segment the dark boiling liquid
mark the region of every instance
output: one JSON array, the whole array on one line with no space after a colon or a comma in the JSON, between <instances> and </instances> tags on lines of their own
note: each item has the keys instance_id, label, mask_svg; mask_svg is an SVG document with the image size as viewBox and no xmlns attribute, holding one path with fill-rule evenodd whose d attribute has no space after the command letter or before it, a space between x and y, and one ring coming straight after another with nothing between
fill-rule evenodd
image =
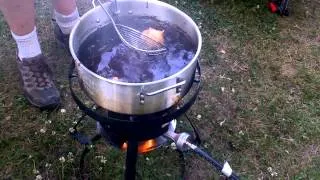
<instances>
[{"instance_id":1,"label":"dark boiling liquid","mask_svg":"<svg viewBox=\"0 0 320 180\"><path fill-rule=\"evenodd\" d=\"M131 16L119 19L121 23L141 31L151 27L158 30L164 30L165 45L168 49L166 53L161 55L148 55L142 52L129 48L121 42L112 25L110 24L100 28L89 36L81 45L78 52L78 57L83 64L92 71L103 77L129 83L138 83L155 81L167 77L176 73L188 64L194 56L197 48L185 32L175 25L160 21L152 17Z\"/></svg>"}]
</instances>

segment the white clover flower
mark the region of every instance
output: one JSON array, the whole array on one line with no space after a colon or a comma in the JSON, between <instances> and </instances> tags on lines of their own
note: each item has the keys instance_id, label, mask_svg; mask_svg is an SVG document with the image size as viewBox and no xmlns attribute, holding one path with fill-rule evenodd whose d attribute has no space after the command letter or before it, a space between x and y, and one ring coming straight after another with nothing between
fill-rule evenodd
<instances>
[{"instance_id":1,"label":"white clover flower","mask_svg":"<svg viewBox=\"0 0 320 180\"><path fill-rule=\"evenodd\" d=\"M271 176L273 177L278 175L278 173L273 170L272 167L268 167L267 169Z\"/></svg>"},{"instance_id":2,"label":"white clover flower","mask_svg":"<svg viewBox=\"0 0 320 180\"><path fill-rule=\"evenodd\" d=\"M243 137L244 133L241 129L241 131L239 131L239 135L242 135Z\"/></svg>"},{"instance_id":3,"label":"white clover flower","mask_svg":"<svg viewBox=\"0 0 320 180\"><path fill-rule=\"evenodd\" d=\"M271 173L271 175L272 177L277 176L278 176L278 173L274 171L274 172Z\"/></svg>"},{"instance_id":4,"label":"white clover flower","mask_svg":"<svg viewBox=\"0 0 320 180\"><path fill-rule=\"evenodd\" d=\"M150 160L147 156L146 159L148 162Z\"/></svg>"},{"instance_id":5,"label":"white clover flower","mask_svg":"<svg viewBox=\"0 0 320 180\"><path fill-rule=\"evenodd\" d=\"M173 142L170 144L171 149L176 150L177 148L176 144Z\"/></svg>"},{"instance_id":6,"label":"white clover flower","mask_svg":"<svg viewBox=\"0 0 320 180\"><path fill-rule=\"evenodd\" d=\"M94 158L99 159L101 160L99 161L103 164L105 164L107 161L105 157L103 156L97 156Z\"/></svg>"},{"instance_id":7,"label":"white clover flower","mask_svg":"<svg viewBox=\"0 0 320 180\"><path fill-rule=\"evenodd\" d=\"M225 77L225 74L221 75L219 75L219 78L224 79L226 79L231 81L232 79L228 77Z\"/></svg>"},{"instance_id":8,"label":"white clover flower","mask_svg":"<svg viewBox=\"0 0 320 180\"><path fill-rule=\"evenodd\" d=\"M68 160L68 162L73 162L74 161L74 157L72 152L69 152L67 156Z\"/></svg>"},{"instance_id":9,"label":"white clover flower","mask_svg":"<svg viewBox=\"0 0 320 180\"><path fill-rule=\"evenodd\" d=\"M51 166L51 164L50 163L46 163L45 166L46 168L50 168Z\"/></svg>"},{"instance_id":10,"label":"white clover flower","mask_svg":"<svg viewBox=\"0 0 320 180\"><path fill-rule=\"evenodd\" d=\"M62 113L66 113L66 109L61 109L60 112Z\"/></svg>"},{"instance_id":11,"label":"white clover flower","mask_svg":"<svg viewBox=\"0 0 320 180\"><path fill-rule=\"evenodd\" d=\"M46 121L45 120L45 124L51 124L53 122L50 120Z\"/></svg>"},{"instance_id":12,"label":"white clover flower","mask_svg":"<svg viewBox=\"0 0 320 180\"><path fill-rule=\"evenodd\" d=\"M106 157L104 157L100 159L100 161L103 165L104 164L108 161L104 158Z\"/></svg>"},{"instance_id":13,"label":"white clover flower","mask_svg":"<svg viewBox=\"0 0 320 180\"><path fill-rule=\"evenodd\" d=\"M38 180L42 180L43 179L41 175L37 175L35 179Z\"/></svg>"},{"instance_id":14,"label":"white clover flower","mask_svg":"<svg viewBox=\"0 0 320 180\"><path fill-rule=\"evenodd\" d=\"M77 124L77 121L73 121L72 124Z\"/></svg>"},{"instance_id":15,"label":"white clover flower","mask_svg":"<svg viewBox=\"0 0 320 180\"><path fill-rule=\"evenodd\" d=\"M100 159L104 156L95 156L96 159Z\"/></svg>"},{"instance_id":16,"label":"white clover flower","mask_svg":"<svg viewBox=\"0 0 320 180\"><path fill-rule=\"evenodd\" d=\"M231 91L233 92L231 93L235 93L235 89L233 87Z\"/></svg>"},{"instance_id":17,"label":"white clover flower","mask_svg":"<svg viewBox=\"0 0 320 180\"><path fill-rule=\"evenodd\" d=\"M73 153L72 152L68 152L68 157L73 157Z\"/></svg>"},{"instance_id":18,"label":"white clover flower","mask_svg":"<svg viewBox=\"0 0 320 180\"><path fill-rule=\"evenodd\" d=\"M33 169L33 173L35 174L39 174L39 171L37 169Z\"/></svg>"},{"instance_id":19,"label":"white clover flower","mask_svg":"<svg viewBox=\"0 0 320 180\"><path fill-rule=\"evenodd\" d=\"M202 115L198 114L196 118L199 120L202 118Z\"/></svg>"},{"instance_id":20,"label":"white clover flower","mask_svg":"<svg viewBox=\"0 0 320 180\"><path fill-rule=\"evenodd\" d=\"M62 164L63 163L65 162L65 158L63 156L59 158L59 160Z\"/></svg>"},{"instance_id":21,"label":"white clover flower","mask_svg":"<svg viewBox=\"0 0 320 180\"><path fill-rule=\"evenodd\" d=\"M225 91L225 87L221 87L221 91L224 92Z\"/></svg>"},{"instance_id":22,"label":"white clover flower","mask_svg":"<svg viewBox=\"0 0 320 180\"><path fill-rule=\"evenodd\" d=\"M46 134L46 128L41 128L40 131L40 133L44 134L45 132Z\"/></svg>"},{"instance_id":23,"label":"white clover flower","mask_svg":"<svg viewBox=\"0 0 320 180\"><path fill-rule=\"evenodd\" d=\"M51 134L54 135L57 133L54 131L52 131Z\"/></svg>"},{"instance_id":24,"label":"white clover flower","mask_svg":"<svg viewBox=\"0 0 320 180\"><path fill-rule=\"evenodd\" d=\"M34 156L30 155L29 154L28 159L30 159Z\"/></svg>"},{"instance_id":25,"label":"white clover flower","mask_svg":"<svg viewBox=\"0 0 320 180\"><path fill-rule=\"evenodd\" d=\"M69 127L69 132L72 133L76 132L75 131L75 130L72 126L70 129Z\"/></svg>"}]
</instances>

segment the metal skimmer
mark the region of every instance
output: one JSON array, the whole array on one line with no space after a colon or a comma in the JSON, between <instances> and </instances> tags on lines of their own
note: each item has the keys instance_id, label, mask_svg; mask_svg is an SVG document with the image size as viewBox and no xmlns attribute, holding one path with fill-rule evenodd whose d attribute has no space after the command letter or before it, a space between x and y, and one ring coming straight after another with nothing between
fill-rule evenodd
<instances>
[{"instance_id":1,"label":"metal skimmer","mask_svg":"<svg viewBox=\"0 0 320 180\"><path fill-rule=\"evenodd\" d=\"M104 7L100 0L96 0L110 19L120 39L126 46L135 50L143 52L149 55L157 55L165 53L168 49L161 43L148 36L145 35L141 32L135 29L119 23L119 22L116 23L115 21L108 10ZM95 7L95 0L91 1ZM115 0L116 10L117 12L117 3Z\"/></svg>"}]
</instances>

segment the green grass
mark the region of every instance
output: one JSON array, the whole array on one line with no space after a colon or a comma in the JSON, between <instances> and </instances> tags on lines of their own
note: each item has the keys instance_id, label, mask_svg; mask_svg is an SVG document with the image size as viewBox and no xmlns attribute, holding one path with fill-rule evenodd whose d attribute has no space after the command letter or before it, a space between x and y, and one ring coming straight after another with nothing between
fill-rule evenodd
<instances>
[{"instance_id":1,"label":"green grass","mask_svg":"<svg viewBox=\"0 0 320 180\"><path fill-rule=\"evenodd\" d=\"M297 180L308 179L318 179L320 178L319 169L320 164L318 163L320 162L319 157L318 159L314 159L312 164L311 165L300 172L295 176L294 177L293 179Z\"/></svg>"},{"instance_id":2,"label":"green grass","mask_svg":"<svg viewBox=\"0 0 320 180\"><path fill-rule=\"evenodd\" d=\"M203 38L203 47L200 60L202 66L204 87L200 94L199 99L189 112L190 117L195 123L203 140L203 146L220 161L227 160L243 179L319 179L320 117L320 78L319 74L320 42L316 40L320 33L320 3L313 1L304 2L290 2L291 17L282 17L269 13L264 0L190 1L180 1L166 0L171 4L186 12L199 25ZM1 15L0 18L0 91L0 177L6 179L33 179L39 174L46 179L71 179L80 177L79 162L83 147L68 135L68 129L81 114L70 97L67 80L68 66L72 59L64 50L59 49L55 43L50 21L50 7L47 2L37 1L37 19L39 35L43 49L57 78L57 83L62 95L62 108L67 110L64 114L59 109L52 112L42 112L30 106L22 95L15 63L15 45ZM124 153L100 141L86 157L86 171L91 179L119 179L123 178ZM180 179L180 161L177 153L168 147L165 147L139 157L138 172L144 179ZM186 156L187 167L186 172L188 179L216 179L218 174L209 166L207 162L189 152ZM82 131L93 135L95 123L88 119L82 127ZM90 7L90 3L79 1L81 15ZM190 131L189 125L182 119L181 130ZM277 177L272 176L270 168L277 173ZM101 156L106 157L106 162L100 160ZM60 161L61 156L65 158L65 162ZM202 119L196 119L200 113ZM73 156L68 155L71 151ZM225 50L225 54L220 51Z\"/></svg>"}]
</instances>

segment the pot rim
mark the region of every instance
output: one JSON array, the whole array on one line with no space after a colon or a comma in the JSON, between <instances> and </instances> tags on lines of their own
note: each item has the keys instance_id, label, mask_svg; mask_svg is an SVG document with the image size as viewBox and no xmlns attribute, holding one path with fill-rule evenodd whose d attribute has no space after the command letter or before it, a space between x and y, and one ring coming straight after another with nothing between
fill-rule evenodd
<instances>
[{"instance_id":1,"label":"pot rim","mask_svg":"<svg viewBox=\"0 0 320 180\"><path fill-rule=\"evenodd\" d=\"M195 61L197 61L197 59L200 53L202 46L202 37L200 31L198 27L191 17L190 17L185 13L174 6L171 5L160 1L155 1L135 0L138 1L144 1L150 3L154 3L155 5L162 6L177 12L190 22L195 28L196 33L198 38L198 43L197 50L193 58L188 64L188 65L183 68L179 71L172 75L165 78L154 81L141 83L132 83L124 82L108 79L97 74L89 69L80 61L75 53L73 46L73 41L77 27L79 26L82 20L87 18L90 15L96 11L96 8L102 8L98 6L96 7L91 9L83 15L80 18L80 19L75 25L70 34L69 42L69 46L70 52L76 65L77 66L82 68L88 72L93 76L101 80L106 81L109 83L120 85L131 86L140 86L151 85L164 82L177 77L179 74L185 71L190 68ZM119 1L117 2L121 1L123 0L117 0Z\"/></svg>"}]
</instances>

